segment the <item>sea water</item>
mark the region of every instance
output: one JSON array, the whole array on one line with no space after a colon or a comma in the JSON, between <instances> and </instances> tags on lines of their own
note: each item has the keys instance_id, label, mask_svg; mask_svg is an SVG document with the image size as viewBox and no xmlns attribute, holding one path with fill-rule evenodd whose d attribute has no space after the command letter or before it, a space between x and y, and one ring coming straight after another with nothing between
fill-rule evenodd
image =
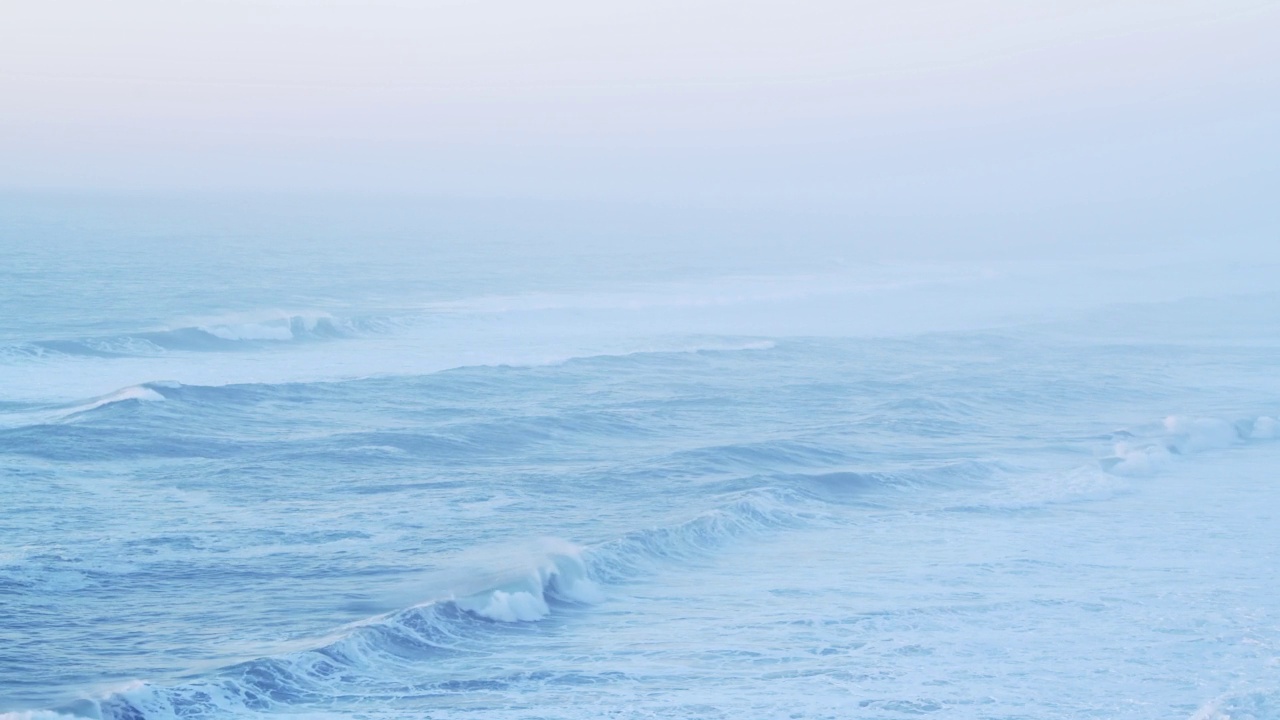
<instances>
[{"instance_id":1,"label":"sea water","mask_svg":"<svg viewBox=\"0 0 1280 720\"><path fill-rule=\"evenodd\" d=\"M3 203L0 322L0 717L653 718L1280 718L1280 301L1275 264L1153 254L1019 260L1001 257L871 259L835 244L654 243L579 234L573 242L511 222L468 226L376 214L336 215L322 206L273 215L240 203L22 198Z\"/></svg>"}]
</instances>

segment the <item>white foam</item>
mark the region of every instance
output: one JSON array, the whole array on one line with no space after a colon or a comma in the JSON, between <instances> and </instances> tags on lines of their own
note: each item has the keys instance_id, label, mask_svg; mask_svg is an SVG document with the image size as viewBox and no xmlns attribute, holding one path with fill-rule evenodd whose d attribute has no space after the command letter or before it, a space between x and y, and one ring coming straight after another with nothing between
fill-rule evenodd
<instances>
[{"instance_id":1,"label":"white foam","mask_svg":"<svg viewBox=\"0 0 1280 720\"><path fill-rule=\"evenodd\" d=\"M1162 445L1137 446L1127 443L1117 443L1113 449L1113 455L1102 460L1103 467L1113 473L1126 476L1148 476L1164 470L1172 465L1172 456L1168 449Z\"/></svg>"},{"instance_id":2,"label":"white foam","mask_svg":"<svg viewBox=\"0 0 1280 720\"><path fill-rule=\"evenodd\" d=\"M1261 416L1253 422L1249 437L1252 439L1274 439L1280 436L1280 425L1275 418L1268 416Z\"/></svg>"},{"instance_id":3,"label":"white foam","mask_svg":"<svg viewBox=\"0 0 1280 720\"><path fill-rule=\"evenodd\" d=\"M0 720L84 720L88 718L95 720L102 717L101 702L118 695L122 696L150 688L145 682L138 680L130 680L102 686L90 696L65 705L59 710L47 710L21 711L0 713Z\"/></svg>"},{"instance_id":4,"label":"white foam","mask_svg":"<svg viewBox=\"0 0 1280 720\"><path fill-rule=\"evenodd\" d=\"M487 595L476 598L457 601L460 607L481 616L501 622L534 621L544 618L550 614L550 609L540 591L532 592L520 590L509 593L501 590L495 590Z\"/></svg>"},{"instance_id":5,"label":"white foam","mask_svg":"<svg viewBox=\"0 0 1280 720\"><path fill-rule=\"evenodd\" d=\"M1164 427L1169 436L1170 446L1183 454L1226 448L1238 443L1242 440L1234 425L1223 420L1215 418L1191 418L1177 415L1164 418Z\"/></svg>"},{"instance_id":6,"label":"white foam","mask_svg":"<svg viewBox=\"0 0 1280 720\"><path fill-rule=\"evenodd\" d=\"M189 327L205 329L212 328L251 328L255 326L287 326L297 323L309 330L313 329L322 321L334 319L332 315L324 311L288 310L276 308L255 311L226 313L211 315L176 317L169 327L162 329L169 331Z\"/></svg>"},{"instance_id":7,"label":"white foam","mask_svg":"<svg viewBox=\"0 0 1280 720\"><path fill-rule=\"evenodd\" d=\"M1165 470L1172 466L1177 455L1189 455L1231 448L1242 444L1247 440L1273 439L1280 436L1280 422L1269 416L1260 416L1253 420L1244 420L1234 423L1218 418L1169 415L1159 425L1161 432L1144 443L1139 439L1115 444L1111 455L1101 458L1099 462L1104 469L1117 475L1138 476L1151 475Z\"/></svg>"},{"instance_id":8,"label":"white foam","mask_svg":"<svg viewBox=\"0 0 1280 720\"><path fill-rule=\"evenodd\" d=\"M1013 482L979 506L985 509L1006 509L1013 510L1037 508L1058 504L1106 500L1128 489L1128 481L1116 476L1138 472L1138 467L1130 467L1118 472L1105 472L1095 465L1083 465L1065 472L1031 473L1019 473L1017 482Z\"/></svg>"},{"instance_id":9,"label":"white foam","mask_svg":"<svg viewBox=\"0 0 1280 720\"><path fill-rule=\"evenodd\" d=\"M537 543L542 556L536 558L515 577L511 577L508 570L498 576L504 578L499 586L451 600L460 608L482 617L501 622L529 622L543 619L550 614L549 595L567 601L591 604L603 601L603 594L598 585L589 578L579 550L576 546L555 539L544 539Z\"/></svg>"}]
</instances>

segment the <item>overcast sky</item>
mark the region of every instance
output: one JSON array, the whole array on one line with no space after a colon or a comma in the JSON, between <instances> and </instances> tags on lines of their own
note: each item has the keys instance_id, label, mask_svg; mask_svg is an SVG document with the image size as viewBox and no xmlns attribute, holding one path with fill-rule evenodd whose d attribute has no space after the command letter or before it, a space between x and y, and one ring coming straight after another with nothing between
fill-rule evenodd
<instances>
[{"instance_id":1,"label":"overcast sky","mask_svg":"<svg viewBox=\"0 0 1280 720\"><path fill-rule=\"evenodd\" d=\"M43 0L0 5L0 188L34 188L380 192L572 198L811 208L870 213L1072 212L1127 204L1151 213L1199 203L1203 222L1271 222L1280 169L1280 3L1255 0L1106 0L680 1L523 0L425 1Z\"/></svg>"}]
</instances>

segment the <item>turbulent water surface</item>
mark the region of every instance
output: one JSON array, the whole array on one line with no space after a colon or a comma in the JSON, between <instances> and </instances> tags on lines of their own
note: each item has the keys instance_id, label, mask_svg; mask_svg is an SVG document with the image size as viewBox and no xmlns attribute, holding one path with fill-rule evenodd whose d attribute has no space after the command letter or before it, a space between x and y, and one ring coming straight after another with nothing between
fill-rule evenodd
<instances>
[{"instance_id":1,"label":"turbulent water surface","mask_svg":"<svg viewBox=\"0 0 1280 720\"><path fill-rule=\"evenodd\" d=\"M665 248L627 253L542 242L495 227L490 243L396 230L261 223L246 231L213 211L27 201L5 204L0 312L0 718L55 717L682 718L1280 718L1280 485L1280 300L1269 287L1275 265L1078 259L1042 265L992 262L866 262L827 250L805 256Z\"/></svg>"}]
</instances>

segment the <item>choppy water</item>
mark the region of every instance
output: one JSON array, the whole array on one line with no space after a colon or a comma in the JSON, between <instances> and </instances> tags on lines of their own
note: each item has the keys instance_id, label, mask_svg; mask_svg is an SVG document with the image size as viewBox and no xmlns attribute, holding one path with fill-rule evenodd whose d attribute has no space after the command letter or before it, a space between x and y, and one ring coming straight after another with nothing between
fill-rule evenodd
<instances>
[{"instance_id":1,"label":"choppy water","mask_svg":"<svg viewBox=\"0 0 1280 720\"><path fill-rule=\"evenodd\" d=\"M309 226L218 224L214 211L19 201L5 205L0 295L0 706L0 717L463 717L1280 718L1280 424L1280 306L1274 265L1188 262L872 263L846 257L665 249L623 251L497 237L488 243Z\"/></svg>"}]
</instances>

